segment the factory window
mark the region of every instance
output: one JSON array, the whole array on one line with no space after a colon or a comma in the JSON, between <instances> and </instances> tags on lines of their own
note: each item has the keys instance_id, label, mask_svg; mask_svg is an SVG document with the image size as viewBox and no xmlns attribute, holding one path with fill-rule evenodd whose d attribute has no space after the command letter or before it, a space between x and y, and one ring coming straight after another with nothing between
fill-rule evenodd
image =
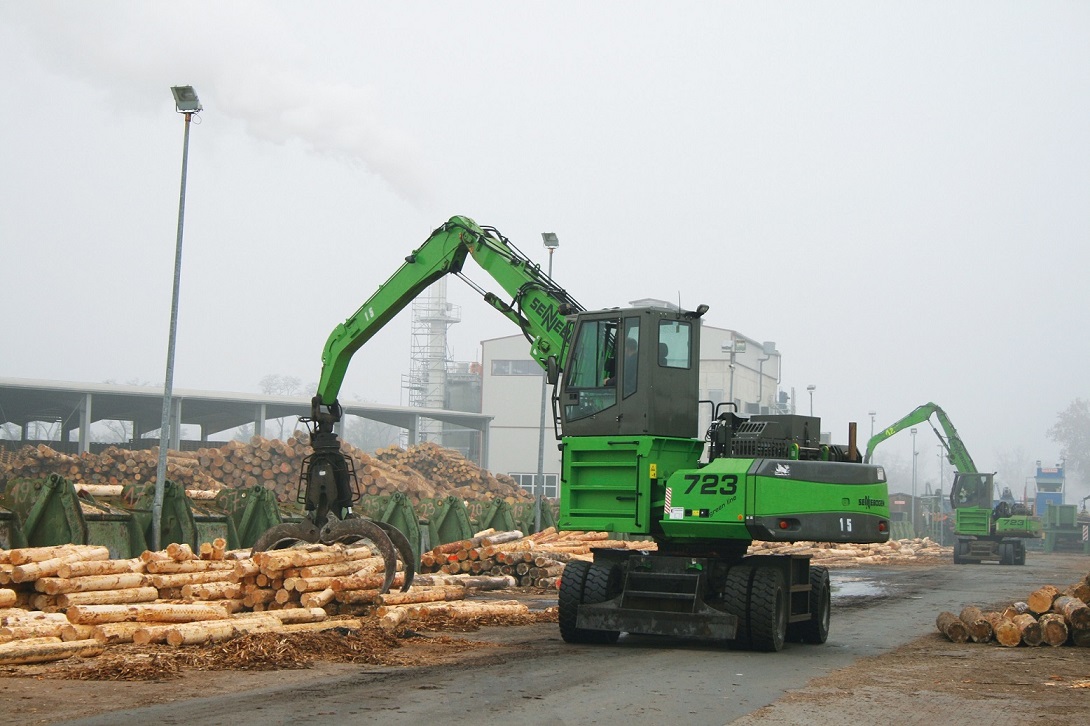
<instances>
[{"instance_id":1,"label":"factory window","mask_svg":"<svg viewBox=\"0 0 1090 726\"><path fill-rule=\"evenodd\" d=\"M542 494L547 498L554 499L558 497L558 474L543 473L544 482L543 487L540 483L535 486L538 476L536 473L510 473L510 475L518 484L523 489L535 495Z\"/></svg>"},{"instance_id":2,"label":"factory window","mask_svg":"<svg viewBox=\"0 0 1090 726\"><path fill-rule=\"evenodd\" d=\"M491 366L491 372L493 376L538 376L543 375L543 369L536 361L530 360L493 360Z\"/></svg>"}]
</instances>

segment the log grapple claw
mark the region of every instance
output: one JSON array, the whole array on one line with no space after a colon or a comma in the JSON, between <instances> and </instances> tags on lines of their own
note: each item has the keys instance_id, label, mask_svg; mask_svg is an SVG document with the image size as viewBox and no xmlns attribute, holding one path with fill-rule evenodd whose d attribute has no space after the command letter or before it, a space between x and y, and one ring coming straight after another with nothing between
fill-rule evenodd
<instances>
[{"instance_id":1,"label":"log grapple claw","mask_svg":"<svg viewBox=\"0 0 1090 726\"><path fill-rule=\"evenodd\" d=\"M304 520L298 523L286 523L277 525L267 530L259 536L252 547L251 556L257 552L288 548L300 543L315 543L319 541L320 532L316 526L308 520Z\"/></svg>"},{"instance_id":2,"label":"log grapple claw","mask_svg":"<svg viewBox=\"0 0 1090 726\"><path fill-rule=\"evenodd\" d=\"M379 555L384 559L385 579L380 591L383 595L389 591L397 570L397 558L394 544L383 528L370 519L358 518L339 520L331 515L328 523L322 528L318 540L324 544L345 543L367 540L377 549ZM408 574L411 561L411 554L405 565Z\"/></svg>"}]
</instances>

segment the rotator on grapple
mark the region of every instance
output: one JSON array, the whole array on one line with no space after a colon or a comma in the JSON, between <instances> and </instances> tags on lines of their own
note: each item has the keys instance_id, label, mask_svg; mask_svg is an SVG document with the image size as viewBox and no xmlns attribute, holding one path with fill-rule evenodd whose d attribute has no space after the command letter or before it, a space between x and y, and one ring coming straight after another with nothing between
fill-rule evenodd
<instances>
[{"instance_id":1,"label":"rotator on grapple","mask_svg":"<svg viewBox=\"0 0 1090 726\"><path fill-rule=\"evenodd\" d=\"M341 451L340 439L333 429L343 413L337 401L323 408L320 396L312 398L312 416L299 419L309 428L312 453L304 459L301 469L297 501L305 505L305 515L301 522L277 525L261 535L252 547L255 552L289 547L302 543L351 543L365 540L371 543L385 562L385 580L380 592L389 591L397 570L397 559L402 560L405 576L402 591L409 590L415 571L415 560L412 547L402 532L392 525L357 515L352 506L360 497L353 460Z\"/></svg>"}]
</instances>

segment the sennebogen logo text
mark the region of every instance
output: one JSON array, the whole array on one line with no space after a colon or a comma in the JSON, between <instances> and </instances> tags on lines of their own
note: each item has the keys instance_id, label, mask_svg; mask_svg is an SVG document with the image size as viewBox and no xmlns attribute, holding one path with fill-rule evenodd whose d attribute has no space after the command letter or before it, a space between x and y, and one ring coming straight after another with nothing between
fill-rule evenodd
<instances>
[{"instance_id":1,"label":"sennebogen logo text","mask_svg":"<svg viewBox=\"0 0 1090 726\"><path fill-rule=\"evenodd\" d=\"M875 507L885 507L886 503L885 500L879 499L874 499L868 496L859 499L858 502L859 506L868 508Z\"/></svg>"}]
</instances>

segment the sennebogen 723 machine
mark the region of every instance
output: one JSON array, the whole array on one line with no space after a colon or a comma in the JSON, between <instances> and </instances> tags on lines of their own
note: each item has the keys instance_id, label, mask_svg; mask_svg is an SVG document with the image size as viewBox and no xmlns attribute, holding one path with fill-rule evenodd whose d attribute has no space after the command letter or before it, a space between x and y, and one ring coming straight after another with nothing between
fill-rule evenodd
<instances>
[{"instance_id":1,"label":"sennebogen 723 machine","mask_svg":"<svg viewBox=\"0 0 1090 726\"><path fill-rule=\"evenodd\" d=\"M562 455L560 529L602 531L649 538L648 550L596 550L593 562L571 561L565 568L559 594L560 633L567 642L609 643L625 632L716 639L759 650L780 650L787 639L819 643L827 639L830 617L830 588L827 570L798 555L746 556L752 540L872 543L889 539L887 491L883 468L861 463L855 447L822 445L819 418L789 415L738 416L728 404L699 400L700 326L705 304L693 311L648 307L587 311L497 231L456 216L434 232L353 316L335 328L324 349L321 379L312 403L312 460L302 473L302 498L307 504L307 522L280 527L276 542L324 540L344 531L371 538L382 534L352 514L352 467L341 453L333 427L342 414L336 398L352 354L432 282L447 274L460 275L469 256L504 289L511 302L470 283L492 307L520 327L553 388L553 420ZM703 437L698 428L702 408L712 423Z\"/></svg>"}]
</instances>

